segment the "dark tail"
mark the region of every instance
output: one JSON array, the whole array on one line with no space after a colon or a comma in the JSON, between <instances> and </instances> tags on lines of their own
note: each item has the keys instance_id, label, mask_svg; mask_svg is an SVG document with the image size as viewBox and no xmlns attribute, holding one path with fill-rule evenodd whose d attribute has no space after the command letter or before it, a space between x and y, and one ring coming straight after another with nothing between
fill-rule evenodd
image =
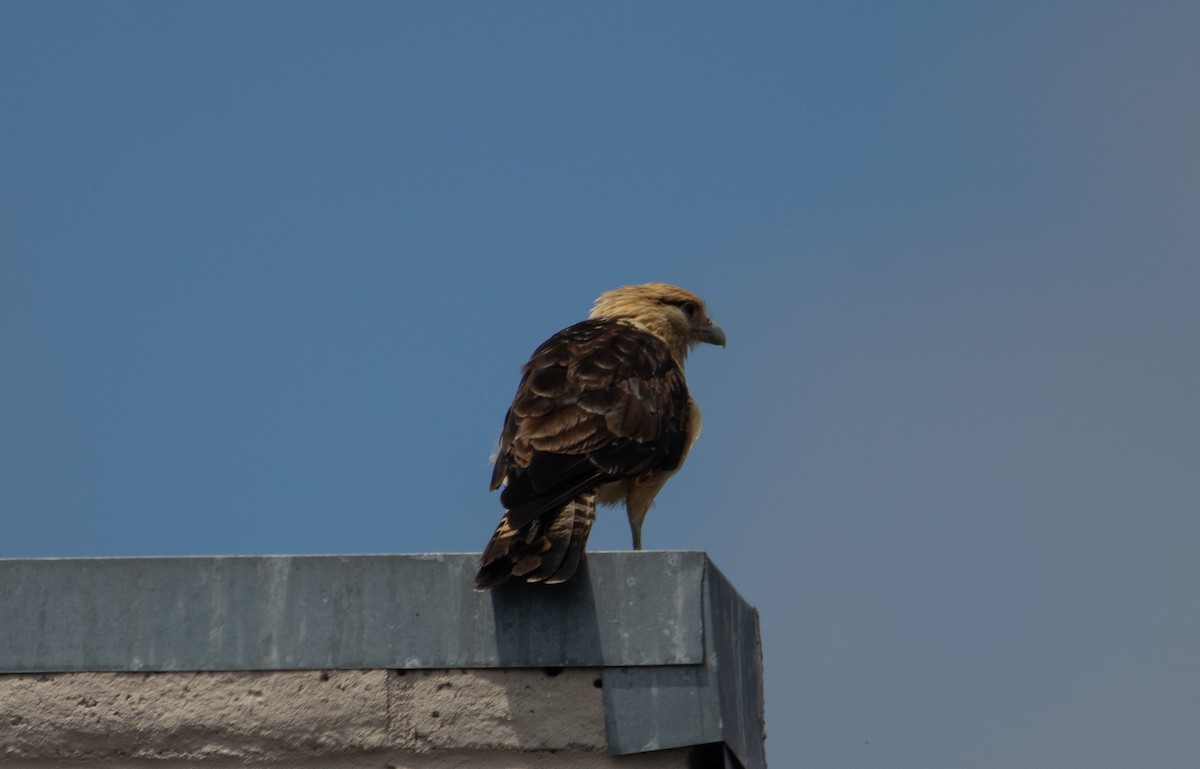
<instances>
[{"instance_id":1,"label":"dark tail","mask_svg":"<svg viewBox=\"0 0 1200 769\"><path fill-rule=\"evenodd\" d=\"M512 577L531 582L560 583L572 578L582 558L588 536L595 518L596 494L590 490L514 529L510 525L510 514L506 514L497 527L481 558L481 565L476 578L476 590L486 590Z\"/></svg>"}]
</instances>

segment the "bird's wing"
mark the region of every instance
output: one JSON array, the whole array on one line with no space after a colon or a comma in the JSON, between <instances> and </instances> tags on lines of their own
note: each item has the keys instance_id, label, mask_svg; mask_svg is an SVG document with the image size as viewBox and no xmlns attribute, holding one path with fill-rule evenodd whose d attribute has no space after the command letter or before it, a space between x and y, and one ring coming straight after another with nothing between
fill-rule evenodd
<instances>
[{"instance_id":1,"label":"bird's wing","mask_svg":"<svg viewBox=\"0 0 1200 769\"><path fill-rule=\"evenodd\" d=\"M637 476L654 469L673 470L678 465L687 441L688 395L683 372L661 340L628 324L611 320L587 320L561 331L540 346L523 369L523 377L505 420L490 488L506 484L501 496L509 525L517 529L540 514L610 480Z\"/></svg>"}]
</instances>

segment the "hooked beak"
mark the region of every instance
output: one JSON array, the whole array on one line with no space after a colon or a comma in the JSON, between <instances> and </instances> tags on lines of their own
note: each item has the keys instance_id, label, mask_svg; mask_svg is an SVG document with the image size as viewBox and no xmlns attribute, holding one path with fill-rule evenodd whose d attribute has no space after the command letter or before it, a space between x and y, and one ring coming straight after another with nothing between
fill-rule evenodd
<instances>
[{"instance_id":1,"label":"hooked beak","mask_svg":"<svg viewBox=\"0 0 1200 769\"><path fill-rule=\"evenodd\" d=\"M706 326L696 328L693 332L693 336L696 341L720 346L724 348L726 345L726 337L722 328L714 323L710 323Z\"/></svg>"}]
</instances>

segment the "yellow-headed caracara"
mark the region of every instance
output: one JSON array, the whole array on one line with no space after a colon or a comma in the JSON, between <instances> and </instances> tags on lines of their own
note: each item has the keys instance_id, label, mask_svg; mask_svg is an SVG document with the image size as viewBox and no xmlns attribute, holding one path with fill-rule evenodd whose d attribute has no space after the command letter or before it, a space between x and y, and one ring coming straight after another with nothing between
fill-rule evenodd
<instances>
[{"instance_id":1,"label":"yellow-headed caracara","mask_svg":"<svg viewBox=\"0 0 1200 769\"><path fill-rule=\"evenodd\" d=\"M701 427L700 413L688 392L683 369L686 354L699 342L725 345L725 334L709 317L703 300L689 292L669 284L653 283L615 289L599 296L588 319L562 330L538 347L523 368L522 378L505 419L490 488L505 487L499 498L506 511L482 555L475 588L485 590L515 576L529 582L562 583L577 571L598 505L625 502L635 549L641 549L641 525L657 493L682 464Z\"/></svg>"}]
</instances>

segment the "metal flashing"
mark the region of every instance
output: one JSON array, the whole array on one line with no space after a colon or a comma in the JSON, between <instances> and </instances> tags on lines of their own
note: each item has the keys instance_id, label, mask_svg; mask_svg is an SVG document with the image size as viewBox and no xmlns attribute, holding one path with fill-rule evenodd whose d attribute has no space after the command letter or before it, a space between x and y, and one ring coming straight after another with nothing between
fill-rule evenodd
<instances>
[{"instance_id":1,"label":"metal flashing","mask_svg":"<svg viewBox=\"0 0 1200 769\"><path fill-rule=\"evenodd\" d=\"M705 629L705 659L703 665L627 667L612 667L602 670L609 751L617 754L641 752L722 741L743 769L765 769L763 699L761 646L757 611L746 603L720 571L706 557L703 581L703 609Z\"/></svg>"}]
</instances>

